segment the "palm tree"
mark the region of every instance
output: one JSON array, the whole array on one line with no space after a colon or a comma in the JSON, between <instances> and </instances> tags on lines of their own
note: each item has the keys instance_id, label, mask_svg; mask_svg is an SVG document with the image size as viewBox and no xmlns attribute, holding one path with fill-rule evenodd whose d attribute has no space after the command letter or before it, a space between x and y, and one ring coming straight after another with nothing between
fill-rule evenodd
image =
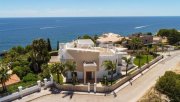
<instances>
[{"instance_id":1,"label":"palm tree","mask_svg":"<svg viewBox=\"0 0 180 102\"><path fill-rule=\"evenodd\" d=\"M134 53L135 48L136 46L138 50L140 45L141 45L141 41L140 38L136 37L132 38L131 42L133 50Z\"/></svg>"},{"instance_id":2,"label":"palm tree","mask_svg":"<svg viewBox=\"0 0 180 102\"><path fill-rule=\"evenodd\" d=\"M50 74L51 74L49 65L47 64L43 64L42 67L42 73L41 73L43 78L50 78Z\"/></svg>"},{"instance_id":3,"label":"palm tree","mask_svg":"<svg viewBox=\"0 0 180 102\"><path fill-rule=\"evenodd\" d=\"M110 60L105 60L107 61L104 61L102 65L106 68L104 69L107 70L111 72L111 84L112 86L113 78L114 71L116 68L116 63L114 63Z\"/></svg>"},{"instance_id":4,"label":"palm tree","mask_svg":"<svg viewBox=\"0 0 180 102\"><path fill-rule=\"evenodd\" d=\"M10 74L8 74L9 69L7 69L9 68L5 65L0 64L0 82L2 85L3 91L7 91L6 84L4 83L10 79Z\"/></svg>"},{"instance_id":5,"label":"palm tree","mask_svg":"<svg viewBox=\"0 0 180 102\"><path fill-rule=\"evenodd\" d=\"M161 51L164 52L164 44L162 42L158 44L161 46Z\"/></svg>"},{"instance_id":6,"label":"palm tree","mask_svg":"<svg viewBox=\"0 0 180 102\"><path fill-rule=\"evenodd\" d=\"M146 54L146 63L149 63L149 47L148 46L144 48L144 50Z\"/></svg>"},{"instance_id":7,"label":"palm tree","mask_svg":"<svg viewBox=\"0 0 180 102\"><path fill-rule=\"evenodd\" d=\"M60 81L60 77L59 76L63 74L64 75L65 74L67 70L66 71L65 64L63 63L54 63L53 65L52 63L51 69L52 73L56 73L57 75L57 79L59 84L60 83L59 79Z\"/></svg>"},{"instance_id":8,"label":"palm tree","mask_svg":"<svg viewBox=\"0 0 180 102\"><path fill-rule=\"evenodd\" d=\"M142 57L140 52L137 52L136 58L138 59L138 68L142 67L141 66L141 59Z\"/></svg>"},{"instance_id":9,"label":"palm tree","mask_svg":"<svg viewBox=\"0 0 180 102\"><path fill-rule=\"evenodd\" d=\"M131 57L129 58L125 57L121 58L126 62L126 75L127 77L127 72L129 65L129 64L133 63L131 61Z\"/></svg>"},{"instance_id":10,"label":"palm tree","mask_svg":"<svg viewBox=\"0 0 180 102\"><path fill-rule=\"evenodd\" d=\"M76 67L76 63L74 62L70 62L70 61L66 63L67 68L70 72L71 70L73 84L75 84L75 83L77 80L77 76L75 74Z\"/></svg>"},{"instance_id":11,"label":"palm tree","mask_svg":"<svg viewBox=\"0 0 180 102\"><path fill-rule=\"evenodd\" d=\"M154 52L157 53L157 52L158 47L156 43L153 47Z\"/></svg>"}]
</instances>

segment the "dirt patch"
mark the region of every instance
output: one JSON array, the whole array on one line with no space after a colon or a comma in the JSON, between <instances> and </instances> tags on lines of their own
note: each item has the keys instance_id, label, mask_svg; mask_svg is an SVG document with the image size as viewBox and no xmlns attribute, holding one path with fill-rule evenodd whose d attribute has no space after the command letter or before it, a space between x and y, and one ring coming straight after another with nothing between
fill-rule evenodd
<instances>
[{"instance_id":1,"label":"dirt patch","mask_svg":"<svg viewBox=\"0 0 180 102\"><path fill-rule=\"evenodd\" d=\"M141 97L138 101L139 102L168 102L169 100L167 96L163 94L158 91L153 87L152 87L144 94L145 95Z\"/></svg>"}]
</instances>

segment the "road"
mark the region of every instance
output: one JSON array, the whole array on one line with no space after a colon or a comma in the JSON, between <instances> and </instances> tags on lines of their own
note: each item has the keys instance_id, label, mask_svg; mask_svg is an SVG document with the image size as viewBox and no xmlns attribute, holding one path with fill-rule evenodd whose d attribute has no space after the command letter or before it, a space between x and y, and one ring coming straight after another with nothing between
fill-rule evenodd
<instances>
[{"instance_id":1,"label":"road","mask_svg":"<svg viewBox=\"0 0 180 102\"><path fill-rule=\"evenodd\" d=\"M68 94L53 94L42 97L32 101L33 102L135 102L152 86L156 83L156 81L159 77L160 76L164 75L165 71L170 70L176 66L180 61L180 51L174 51L176 52L171 52L171 56L166 56L165 55L166 59L160 62L156 65L152 67L149 71L137 79L132 83L132 85L130 84L124 88L119 91L116 96L110 95L111 96L106 96L88 95Z\"/></svg>"}]
</instances>

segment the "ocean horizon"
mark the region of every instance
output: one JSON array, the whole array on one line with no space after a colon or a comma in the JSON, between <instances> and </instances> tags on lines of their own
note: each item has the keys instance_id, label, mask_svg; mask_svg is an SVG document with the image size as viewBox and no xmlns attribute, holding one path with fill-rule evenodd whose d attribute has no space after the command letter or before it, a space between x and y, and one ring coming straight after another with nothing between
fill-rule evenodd
<instances>
[{"instance_id":1,"label":"ocean horizon","mask_svg":"<svg viewBox=\"0 0 180 102\"><path fill-rule=\"evenodd\" d=\"M107 33L110 32L119 34L123 36L128 36L129 34L141 32L145 33L148 32L152 32L154 35L160 29L170 29L174 28L175 29L180 30L180 16L165 16L153 17L155 16L147 17L142 17L136 16L134 17L24 17L4 18L0 18L0 52L6 50L10 49L11 47L21 45L21 46L25 46L32 43L31 42L35 39L40 38L46 38L44 39L50 38L52 45L53 48L56 48L57 41L62 42L66 42L71 41L79 36L86 34L91 35L95 35L95 34L99 35L103 33Z\"/></svg>"}]
</instances>

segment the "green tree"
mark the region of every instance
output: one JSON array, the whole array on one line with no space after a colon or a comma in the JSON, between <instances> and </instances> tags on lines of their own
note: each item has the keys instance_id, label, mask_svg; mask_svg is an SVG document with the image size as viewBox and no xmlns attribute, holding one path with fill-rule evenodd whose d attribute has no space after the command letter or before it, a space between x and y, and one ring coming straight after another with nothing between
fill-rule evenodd
<instances>
[{"instance_id":1,"label":"green tree","mask_svg":"<svg viewBox=\"0 0 180 102\"><path fill-rule=\"evenodd\" d=\"M171 71L167 71L164 76L160 77L157 82L155 86L157 90L167 95L171 100L171 101L175 102L179 102L180 100L180 75L175 73Z\"/></svg>"},{"instance_id":2,"label":"green tree","mask_svg":"<svg viewBox=\"0 0 180 102\"><path fill-rule=\"evenodd\" d=\"M31 60L31 68L33 68L35 72L41 72L41 65L44 64L48 63L48 62L50 59L50 55L49 55L47 42L43 39L37 39L39 40L34 40L32 44L32 51L30 56Z\"/></svg>"},{"instance_id":3,"label":"green tree","mask_svg":"<svg viewBox=\"0 0 180 102\"><path fill-rule=\"evenodd\" d=\"M21 46L18 46L14 47L10 50L12 50L19 54L25 54L25 49Z\"/></svg>"},{"instance_id":4,"label":"green tree","mask_svg":"<svg viewBox=\"0 0 180 102\"><path fill-rule=\"evenodd\" d=\"M130 58L125 57L121 58L126 62L126 75L127 77L127 73L129 65L130 64L132 64L131 60L131 56Z\"/></svg>"},{"instance_id":5,"label":"green tree","mask_svg":"<svg viewBox=\"0 0 180 102\"><path fill-rule=\"evenodd\" d=\"M27 75L23 77L22 81L24 82L37 81L38 78L36 74L30 73L27 74Z\"/></svg>"},{"instance_id":6,"label":"green tree","mask_svg":"<svg viewBox=\"0 0 180 102\"><path fill-rule=\"evenodd\" d=\"M11 51L7 51L9 52L4 56L4 60L2 60L6 63L10 63L9 62L11 63L17 61L18 59L19 54L15 51L13 50L9 50Z\"/></svg>"},{"instance_id":7,"label":"green tree","mask_svg":"<svg viewBox=\"0 0 180 102\"><path fill-rule=\"evenodd\" d=\"M136 57L138 60L138 68L142 67L141 66L141 62L142 56L140 52L138 51L136 55Z\"/></svg>"},{"instance_id":8,"label":"green tree","mask_svg":"<svg viewBox=\"0 0 180 102\"><path fill-rule=\"evenodd\" d=\"M59 50L59 41L57 41L57 50Z\"/></svg>"},{"instance_id":9,"label":"green tree","mask_svg":"<svg viewBox=\"0 0 180 102\"><path fill-rule=\"evenodd\" d=\"M134 53L136 47L137 51L138 50L142 43L140 39L141 38L135 37L131 39L131 42L130 42Z\"/></svg>"},{"instance_id":10,"label":"green tree","mask_svg":"<svg viewBox=\"0 0 180 102\"><path fill-rule=\"evenodd\" d=\"M75 73L76 68L76 64L77 63L68 61L66 64L68 70L71 71L72 78L73 84L75 84L77 80L77 75Z\"/></svg>"},{"instance_id":11,"label":"green tree","mask_svg":"<svg viewBox=\"0 0 180 102\"><path fill-rule=\"evenodd\" d=\"M43 64L42 67L42 76L40 77L45 78L50 78L51 71L51 67L47 64Z\"/></svg>"},{"instance_id":12,"label":"green tree","mask_svg":"<svg viewBox=\"0 0 180 102\"><path fill-rule=\"evenodd\" d=\"M179 32L175 29L163 29L159 30L159 32L157 34L158 36L167 37L169 44L175 44L180 41L180 32Z\"/></svg>"},{"instance_id":13,"label":"green tree","mask_svg":"<svg viewBox=\"0 0 180 102\"><path fill-rule=\"evenodd\" d=\"M51 43L49 38L48 37L47 42L48 50L49 52L52 51Z\"/></svg>"},{"instance_id":14,"label":"green tree","mask_svg":"<svg viewBox=\"0 0 180 102\"><path fill-rule=\"evenodd\" d=\"M150 32L147 32L149 33L145 33L148 35L154 35Z\"/></svg>"},{"instance_id":15,"label":"green tree","mask_svg":"<svg viewBox=\"0 0 180 102\"><path fill-rule=\"evenodd\" d=\"M60 77L58 76L62 75L66 75L65 74L67 70L64 63L55 63L51 65L51 71L52 73L56 73L58 82L60 85Z\"/></svg>"},{"instance_id":16,"label":"green tree","mask_svg":"<svg viewBox=\"0 0 180 102\"><path fill-rule=\"evenodd\" d=\"M25 52L28 53L32 50L32 46L31 45L27 45L25 48Z\"/></svg>"},{"instance_id":17,"label":"green tree","mask_svg":"<svg viewBox=\"0 0 180 102\"><path fill-rule=\"evenodd\" d=\"M157 34L158 36L167 37L169 36L170 32L168 29L160 29L158 33Z\"/></svg>"},{"instance_id":18,"label":"green tree","mask_svg":"<svg viewBox=\"0 0 180 102\"><path fill-rule=\"evenodd\" d=\"M145 47L144 49L146 56L146 63L149 63L149 55L150 51L149 50L149 46Z\"/></svg>"},{"instance_id":19,"label":"green tree","mask_svg":"<svg viewBox=\"0 0 180 102\"><path fill-rule=\"evenodd\" d=\"M9 69L8 69L7 65L0 64L0 82L2 85L3 91L7 91L6 84L5 82L9 80L10 79L10 75L8 73Z\"/></svg>"},{"instance_id":20,"label":"green tree","mask_svg":"<svg viewBox=\"0 0 180 102\"><path fill-rule=\"evenodd\" d=\"M105 70L110 71L111 75L111 84L112 86L113 78L114 70L116 70L116 63L111 62L113 61L107 60L105 61L104 61L102 65L105 67Z\"/></svg>"},{"instance_id":21,"label":"green tree","mask_svg":"<svg viewBox=\"0 0 180 102\"><path fill-rule=\"evenodd\" d=\"M93 39L96 40L100 37L98 35L94 35Z\"/></svg>"},{"instance_id":22,"label":"green tree","mask_svg":"<svg viewBox=\"0 0 180 102\"><path fill-rule=\"evenodd\" d=\"M153 46L153 51L155 55L157 54L158 50L158 46L159 45L155 44Z\"/></svg>"},{"instance_id":23,"label":"green tree","mask_svg":"<svg viewBox=\"0 0 180 102\"><path fill-rule=\"evenodd\" d=\"M31 72L30 68L27 66L17 66L13 68L13 73L14 73L19 77L21 78L19 79L23 79L24 76Z\"/></svg>"}]
</instances>

